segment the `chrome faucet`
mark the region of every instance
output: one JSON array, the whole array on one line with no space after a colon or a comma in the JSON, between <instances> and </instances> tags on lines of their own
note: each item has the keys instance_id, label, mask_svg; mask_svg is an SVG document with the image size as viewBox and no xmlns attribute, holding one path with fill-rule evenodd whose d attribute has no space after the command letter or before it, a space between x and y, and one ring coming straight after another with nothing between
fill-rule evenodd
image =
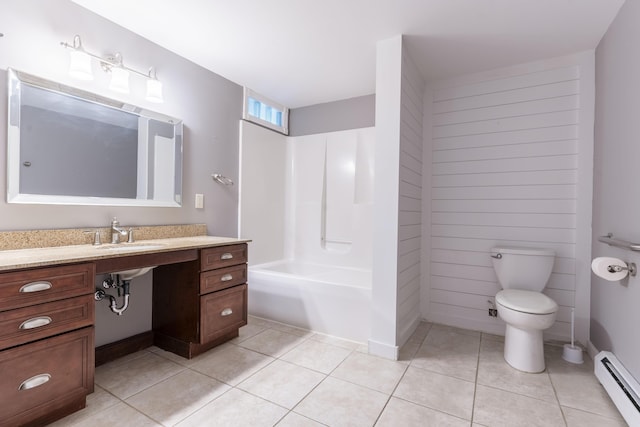
<instances>
[{"instance_id":1,"label":"chrome faucet","mask_svg":"<svg viewBox=\"0 0 640 427\"><path fill-rule=\"evenodd\" d=\"M114 217L111 223L111 242L112 244L116 244L120 243L120 236L125 236L127 235L127 231L123 229L119 228L119 222L116 217Z\"/></svg>"}]
</instances>

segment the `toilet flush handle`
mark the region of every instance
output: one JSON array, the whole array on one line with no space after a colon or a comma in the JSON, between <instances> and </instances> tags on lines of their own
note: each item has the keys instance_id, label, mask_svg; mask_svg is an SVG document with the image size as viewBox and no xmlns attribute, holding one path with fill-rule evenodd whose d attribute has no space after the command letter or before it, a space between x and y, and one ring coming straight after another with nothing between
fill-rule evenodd
<instances>
[{"instance_id":1,"label":"toilet flush handle","mask_svg":"<svg viewBox=\"0 0 640 427\"><path fill-rule=\"evenodd\" d=\"M495 254L491 254L491 257L496 259L500 259L502 258L502 254L500 253L496 253L498 254L493 255Z\"/></svg>"}]
</instances>

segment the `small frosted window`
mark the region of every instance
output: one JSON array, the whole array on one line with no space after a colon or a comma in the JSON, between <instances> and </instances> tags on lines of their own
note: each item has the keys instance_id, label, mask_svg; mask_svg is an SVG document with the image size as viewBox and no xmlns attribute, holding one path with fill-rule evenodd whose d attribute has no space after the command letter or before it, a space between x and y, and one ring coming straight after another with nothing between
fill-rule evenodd
<instances>
[{"instance_id":1,"label":"small frosted window","mask_svg":"<svg viewBox=\"0 0 640 427\"><path fill-rule=\"evenodd\" d=\"M243 118L285 134L288 134L288 109L261 96L250 90L245 87L245 106Z\"/></svg>"}]
</instances>

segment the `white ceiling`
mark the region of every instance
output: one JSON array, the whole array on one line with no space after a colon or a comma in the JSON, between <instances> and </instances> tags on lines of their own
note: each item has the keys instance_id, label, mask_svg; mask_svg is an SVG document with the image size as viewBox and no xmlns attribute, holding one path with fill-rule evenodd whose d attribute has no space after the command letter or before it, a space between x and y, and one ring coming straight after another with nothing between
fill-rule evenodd
<instances>
[{"instance_id":1,"label":"white ceiling","mask_svg":"<svg viewBox=\"0 0 640 427\"><path fill-rule=\"evenodd\" d=\"M292 108L369 94L375 92L375 42L405 33L409 52L427 80L438 79L572 53L595 48L625 0L266 0L72 0L80 5L212 71Z\"/></svg>"}]
</instances>

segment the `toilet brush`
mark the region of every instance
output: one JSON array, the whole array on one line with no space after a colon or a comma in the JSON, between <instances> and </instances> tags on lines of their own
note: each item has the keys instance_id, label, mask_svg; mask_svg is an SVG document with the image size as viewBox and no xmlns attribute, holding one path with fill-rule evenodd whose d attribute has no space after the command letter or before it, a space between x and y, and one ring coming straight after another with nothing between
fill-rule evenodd
<instances>
[{"instance_id":1,"label":"toilet brush","mask_svg":"<svg viewBox=\"0 0 640 427\"><path fill-rule=\"evenodd\" d=\"M571 344L564 344L563 353L562 357L566 361L577 364L582 364L583 360L582 349L574 344L575 318L574 309L572 306L571 311Z\"/></svg>"}]
</instances>

